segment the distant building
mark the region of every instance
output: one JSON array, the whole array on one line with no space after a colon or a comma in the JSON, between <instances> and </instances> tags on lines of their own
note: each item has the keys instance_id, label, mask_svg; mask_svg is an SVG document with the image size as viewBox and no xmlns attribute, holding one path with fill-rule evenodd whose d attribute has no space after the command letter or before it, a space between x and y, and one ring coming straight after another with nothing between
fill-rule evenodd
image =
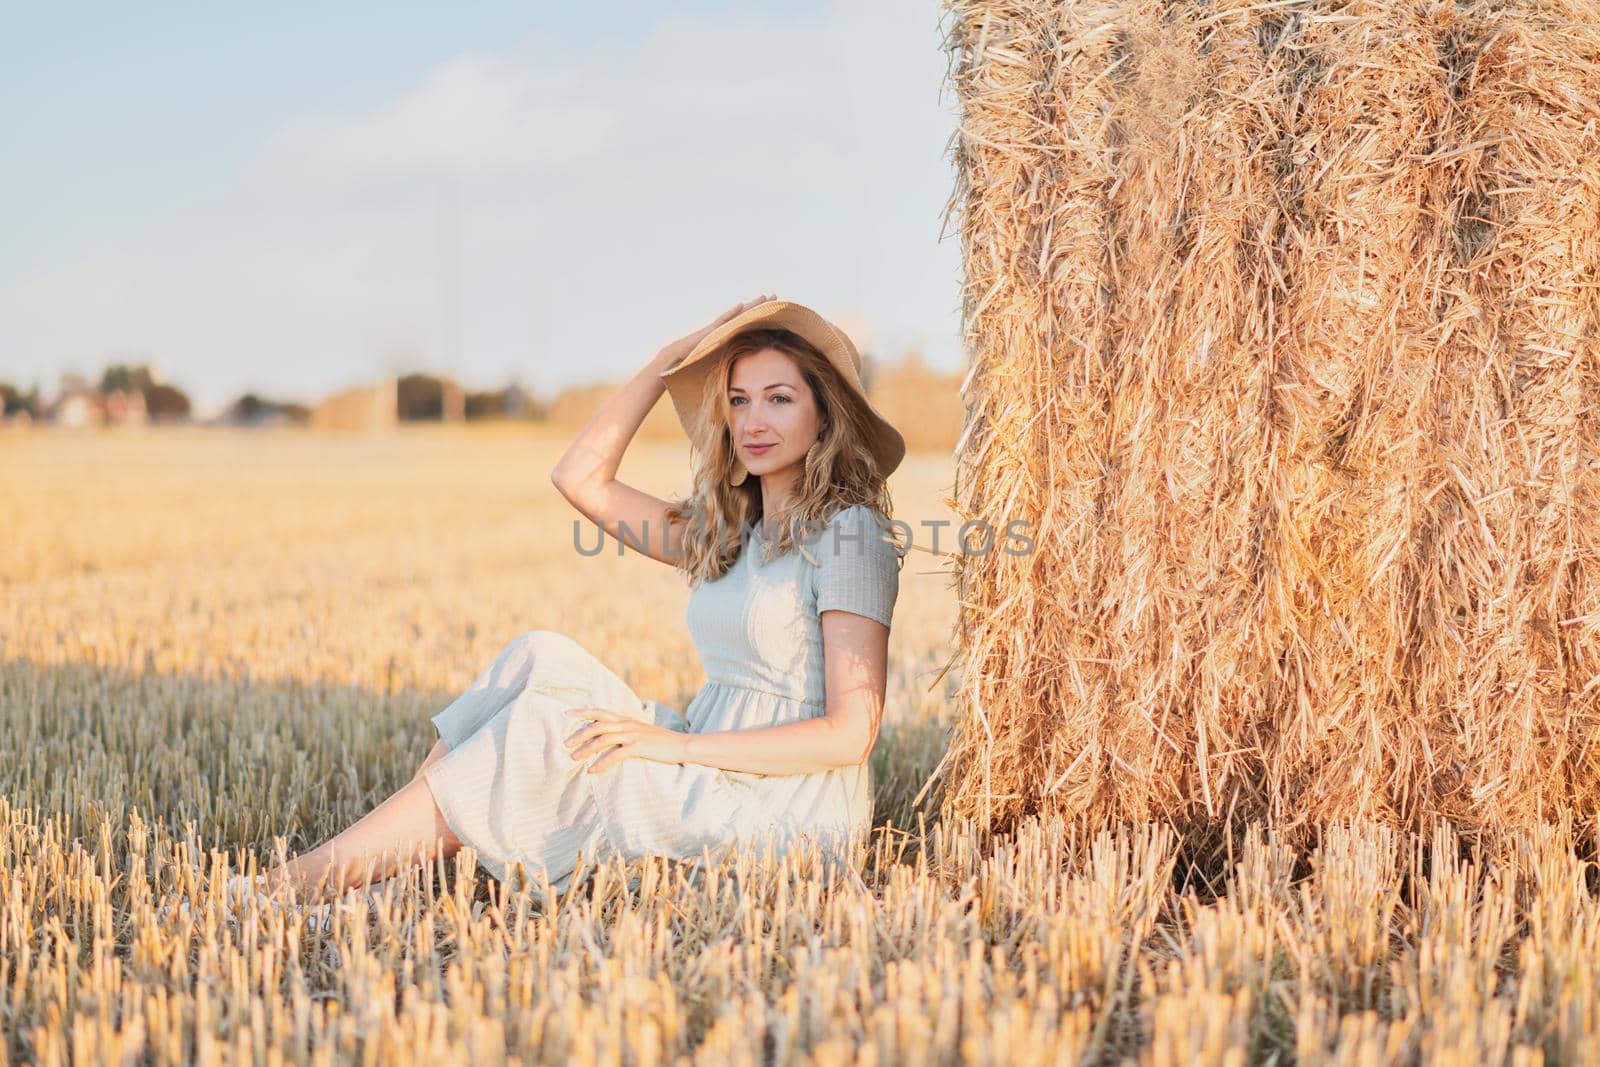
<instances>
[{"instance_id":1,"label":"distant building","mask_svg":"<svg viewBox=\"0 0 1600 1067\"><path fill-rule=\"evenodd\" d=\"M138 389L117 389L102 395L101 402L105 424L127 426L141 426L150 421L144 393Z\"/></svg>"},{"instance_id":2,"label":"distant building","mask_svg":"<svg viewBox=\"0 0 1600 1067\"><path fill-rule=\"evenodd\" d=\"M158 371L148 365L112 364L103 371L98 389L106 422L121 425L140 425L146 422L184 422L191 417L191 401L182 389L163 381Z\"/></svg>"},{"instance_id":3,"label":"distant building","mask_svg":"<svg viewBox=\"0 0 1600 1067\"><path fill-rule=\"evenodd\" d=\"M102 425L106 416L101 397L94 391L87 389L74 389L61 394L50 408L49 419L55 425L70 429L78 429Z\"/></svg>"}]
</instances>

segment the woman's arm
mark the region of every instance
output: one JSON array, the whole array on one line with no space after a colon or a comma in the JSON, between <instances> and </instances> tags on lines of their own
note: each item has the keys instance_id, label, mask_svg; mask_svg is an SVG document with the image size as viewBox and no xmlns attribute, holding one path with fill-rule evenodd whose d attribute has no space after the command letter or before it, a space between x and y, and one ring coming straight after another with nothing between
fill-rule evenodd
<instances>
[{"instance_id":1,"label":"woman's arm","mask_svg":"<svg viewBox=\"0 0 1600 1067\"><path fill-rule=\"evenodd\" d=\"M808 773L861 764L869 758L881 721L886 692L888 625L848 611L828 610L821 612L824 650L825 710L822 716L768 727L687 734L685 741L686 761L727 770L776 775Z\"/></svg>"},{"instance_id":2,"label":"woman's arm","mask_svg":"<svg viewBox=\"0 0 1600 1067\"><path fill-rule=\"evenodd\" d=\"M666 387L658 375L669 367L665 349L614 393L609 396L562 454L549 476L559 493L581 514L602 527L608 536L659 561L670 563L682 556L682 523L670 529L667 517L668 501L618 480L615 476L627 447Z\"/></svg>"},{"instance_id":3,"label":"woman's arm","mask_svg":"<svg viewBox=\"0 0 1600 1067\"><path fill-rule=\"evenodd\" d=\"M669 502L615 479L623 456L644 420L666 389L659 375L679 363L708 332L760 300L738 304L705 327L665 347L616 392L609 396L561 455L551 473L551 482L570 504L620 542L662 562L674 563L683 555L683 522L669 525L666 514Z\"/></svg>"}]
</instances>

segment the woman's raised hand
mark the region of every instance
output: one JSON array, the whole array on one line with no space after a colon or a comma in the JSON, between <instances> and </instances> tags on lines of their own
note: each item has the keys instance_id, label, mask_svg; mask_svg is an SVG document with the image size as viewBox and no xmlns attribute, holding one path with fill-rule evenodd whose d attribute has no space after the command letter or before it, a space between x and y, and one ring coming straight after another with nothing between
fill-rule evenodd
<instances>
[{"instance_id":1,"label":"woman's raised hand","mask_svg":"<svg viewBox=\"0 0 1600 1067\"><path fill-rule=\"evenodd\" d=\"M707 325L673 342L662 349L655 358L655 365L658 373L664 373L681 363L702 339L719 326L728 321L747 309L776 298L776 294L765 294L755 299L739 303L715 318Z\"/></svg>"}]
</instances>

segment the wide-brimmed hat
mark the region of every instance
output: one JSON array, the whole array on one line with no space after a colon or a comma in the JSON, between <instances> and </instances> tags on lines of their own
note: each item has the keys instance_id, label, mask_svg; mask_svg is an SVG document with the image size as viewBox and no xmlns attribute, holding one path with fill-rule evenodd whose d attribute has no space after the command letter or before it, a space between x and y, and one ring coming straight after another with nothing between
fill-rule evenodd
<instances>
[{"instance_id":1,"label":"wide-brimmed hat","mask_svg":"<svg viewBox=\"0 0 1600 1067\"><path fill-rule=\"evenodd\" d=\"M772 300L751 307L709 332L679 364L661 374L680 421L692 441L700 442L699 427L705 388L716 361L710 358L739 333L756 329L781 329L791 331L817 348L837 370L854 395L865 417L868 446L885 478L901 463L907 450L903 436L868 400L861 379L861 357L847 335L812 309L792 301Z\"/></svg>"}]
</instances>

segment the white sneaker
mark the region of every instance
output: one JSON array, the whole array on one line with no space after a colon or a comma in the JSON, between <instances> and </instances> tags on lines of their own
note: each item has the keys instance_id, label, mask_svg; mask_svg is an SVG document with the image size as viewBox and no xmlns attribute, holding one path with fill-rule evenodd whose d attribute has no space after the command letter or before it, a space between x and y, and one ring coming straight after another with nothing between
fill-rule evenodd
<instances>
[{"instance_id":1,"label":"white sneaker","mask_svg":"<svg viewBox=\"0 0 1600 1067\"><path fill-rule=\"evenodd\" d=\"M331 931L335 914L343 914L353 919L359 917L368 921L375 921L381 914L382 898L386 887L392 880L403 884L403 879L390 878L347 890L338 900L318 904L309 909L314 923L320 931L326 933Z\"/></svg>"}]
</instances>

